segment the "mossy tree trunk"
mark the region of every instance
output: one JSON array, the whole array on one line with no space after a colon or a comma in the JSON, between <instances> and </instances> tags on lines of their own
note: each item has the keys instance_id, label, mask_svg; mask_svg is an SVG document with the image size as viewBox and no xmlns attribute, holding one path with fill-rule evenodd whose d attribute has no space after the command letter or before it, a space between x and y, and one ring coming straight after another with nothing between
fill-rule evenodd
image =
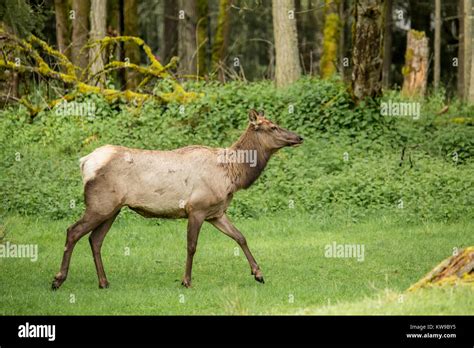
<instances>
[{"instance_id":1,"label":"mossy tree trunk","mask_svg":"<svg viewBox=\"0 0 474 348\"><path fill-rule=\"evenodd\" d=\"M91 0L90 20L90 24L91 28L90 33L90 40L98 40L103 39L106 35L107 2L107 0ZM90 49L91 74L94 75L103 70L104 68L104 58L103 54L100 54L100 47L97 45ZM98 78L93 81L92 80L92 84L101 87L103 87L105 84L104 76L98 76Z\"/></svg>"},{"instance_id":2,"label":"mossy tree trunk","mask_svg":"<svg viewBox=\"0 0 474 348\"><path fill-rule=\"evenodd\" d=\"M385 13L384 17L385 21L384 28L384 41L383 64L383 77L382 75L383 82L383 86L385 89L389 89L391 85L391 76L392 54L392 20L393 0L386 0L385 7Z\"/></svg>"},{"instance_id":3,"label":"mossy tree trunk","mask_svg":"<svg viewBox=\"0 0 474 348\"><path fill-rule=\"evenodd\" d=\"M175 0L164 0L164 40L163 59L165 63L168 63L173 56L177 56L178 52L178 2Z\"/></svg>"},{"instance_id":4,"label":"mossy tree trunk","mask_svg":"<svg viewBox=\"0 0 474 348\"><path fill-rule=\"evenodd\" d=\"M68 17L68 2L61 0L54 0L54 6L56 25L55 24L56 29L57 47L60 52L64 54L68 57L70 57L69 53L69 46L70 42L69 38Z\"/></svg>"},{"instance_id":5,"label":"mossy tree trunk","mask_svg":"<svg viewBox=\"0 0 474 348\"><path fill-rule=\"evenodd\" d=\"M71 58L73 64L83 69L87 67L89 60L88 50L82 48L87 44L89 31L89 14L90 4L89 0L73 0L72 5L72 18L70 17L72 21Z\"/></svg>"},{"instance_id":6,"label":"mossy tree trunk","mask_svg":"<svg viewBox=\"0 0 474 348\"><path fill-rule=\"evenodd\" d=\"M407 37L407 48L405 56L405 64L402 70L404 78L402 93L407 96L424 95L426 90L428 73L428 65L429 53L428 38L426 37L424 32L413 30L409 30Z\"/></svg>"},{"instance_id":7,"label":"mossy tree trunk","mask_svg":"<svg viewBox=\"0 0 474 348\"><path fill-rule=\"evenodd\" d=\"M220 82L225 82L225 71L224 69L227 52L230 29L230 15L232 0L219 0L219 12L217 21L217 25L212 50L212 62L213 70L217 72L218 78Z\"/></svg>"},{"instance_id":8,"label":"mossy tree trunk","mask_svg":"<svg viewBox=\"0 0 474 348\"><path fill-rule=\"evenodd\" d=\"M123 16L124 20L124 36L132 36L139 37L138 14L138 0L124 0ZM140 49L135 43L131 42L125 42L124 47L124 56L125 61L130 63L140 65ZM139 81L139 77L137 72L131 69L126 69L125 71L126 89L134 89L138 85Z\"/></svg>"},{"instance_id":9,"label":"mossy tree trunk","mask_svg":"<svg viewBox=\"0 0 474 348\"><path fill-rule=\"evenodd\" d=\"M338 46L338 42L340 38L341 20L340 22L339 12L340 0L325 0L325 19L323 37L323 53L321 59L320 73L322 78L328 78L337 72Z\"/></svg>"},{"instance_id":10,"label":"mossy tree trunk","mask_svg":"<svg viewBox=\"0 0 474 348\"><path fill-rule=\"evenodd\" d=\"M354 9L353 40L352 63L352 91L354 99L358 101L368 97L376 97L381 94L382 80L382 72L383 30L384 0L355 0Z\"/></svg>"},{"instance_id":11,"label":"mossy tree trunk","mask_svg":"<svg viewBox=\"0 0 474 348\"><path fill-rule=\"evenodd\" d=\"M296 81L301 76L301 69L299 61L298 46L296 23L294 0L272 0L273 27L275 43L276 61L275 76L275 80L277 87L284 87Z\"/></svg>"},{"instance_id":12,"label":"mossy tree trunk","mask_svg":"<svg viewBox=\"0 0 474 348\"><path fill-rule=\"evenodd\" d=\"M197 3L193 0L180 0L179 7L180 11L181 11L178 24L179 40L178 54L180 59L179 66L179 73L182 75L195 75L197 72L197 60L196 29L198 12L197 11Z\"/></svg>"},{"instance_id":13,"label":"mossy tree trunk","mask_svg":"<svg viewBox=\"0 0 474 348\"><path fill-rule=\"evenodd\" d=\"M209 42L208 35L209 31L208 10L208 4L207 0L197 0L198 12L197 35L198 39L197 43L198 55L198 70L197 72L199 76L203 76L207 75L208 71L208 56L209 58L208 52Z\"/></svg>"},{"instance_id":14,"label":"mossy tree trunk","mask_svg":"<svg viewBox=\"0 0 474 348\"><path fill-rule=\"evenodd\" d=\"M347 14L347 10L349 7L348 0L340 0L338 8L339 8L339 14L340 26L338 44L338 61L337 65L340 73L344 80L346 79L346 70L344 64L344 60L347 56L346 49L346 24L348 21Z\"/></svg>"}]
</instances>

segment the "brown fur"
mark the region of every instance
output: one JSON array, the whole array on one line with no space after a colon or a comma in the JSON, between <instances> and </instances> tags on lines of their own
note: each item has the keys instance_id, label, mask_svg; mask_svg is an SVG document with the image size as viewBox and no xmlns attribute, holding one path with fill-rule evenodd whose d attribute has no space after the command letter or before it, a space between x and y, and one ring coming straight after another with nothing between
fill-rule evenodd
<instances>
[{"instance_id":1,"label":"brown fur","mask_svg":"<svg viewBox=\"0 0 474 348\"><path fill-rule=\"evenodd\" d=\"M199 232L203 222L207 221L232 238L241 246L249 262L253 274L257 280L263 282L263 276L247 245L244 237L230 222L225 213L236 191L247 188L260 176L272 154L282 147L300 144L303 140L299 136L276 125L252 109L249 114L250 124L240 138L229 149L221 149L202 146L189 146L171 151L143 150L107 145L97 149L92 153L81 159L81 171L83 176L86 210L83 217L68 229L65 251L60 271L53 280L53 289L57 289L66 279L72 252L77 241L86 234L92 231L90 241L101 289L108 286L100 254L101 246L105 236L122 207L126 206L146 217L175 218L188 218L188 254L183 285L191 286L192 261L196 248ZM255 167L248 163L229 162L219 163L219 154L225 151L255 151L256 157Z\"/></svg>"}]
</instances>

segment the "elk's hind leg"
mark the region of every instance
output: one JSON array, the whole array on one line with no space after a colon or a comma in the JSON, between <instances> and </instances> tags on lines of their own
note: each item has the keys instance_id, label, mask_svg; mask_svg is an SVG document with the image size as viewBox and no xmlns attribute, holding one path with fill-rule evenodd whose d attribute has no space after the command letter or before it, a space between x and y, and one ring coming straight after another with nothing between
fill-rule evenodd
<instances>
[{"instance_id":1,"label":"elk's hind leg","mask_svg":"<svg viewBox=\"0 0 474 348\"><path fill-rule=\"evenodd\" d=\"M67 229L67 235L63 258L62 261L60 270L54 278L52 285L52 289L55 290L59 288L66 279L67 277L70 261L74 247L79 239L89 232L94 229L104 221L103 217L90 211L86 210L84 216L74 224Z\"/></svg>"},{"instance_id":2,"label":"elk's hind leg","mask_svg":"<svg viewBox=\"0 0 474 348\"><path fill-rule=\"evenodd\" d=\"M107 233L110 229L115 219L120 211L119 211L110 218L102 223L92 231L91 235L89 236L89 240L91 247L97 272L99 283L99 288L109 288L109 283L107 280L101 257L101 249L103 241Z\"/></svg>"},{"instance_id":3,"label":"elk's hind leg","mask_svg":"<svg viewBox=\"0 0 474 348\"><path fill-rule=\"evenodd\" d=\"M52 286L53 290L58 289L66 279L71 257L74 247L78 240L91 231L97 229L102 230L99 226L106 222L117 214L121 206L121 198L120 194L116 192L116 188L114 184L106 179L104 175L99 175L98 177L90 180L85 183L84 191L86 210L82 218L68 229L65 249L60 271L55 277ZM97 232L97 236L92 238L99 240L101 233ZM95 256L94 246L93 248L94 256L97 266L97 259ZM115 192L115 195L106 195L111 192ZM110 227L105 224L107 231ZM101 260L98 265L102 266ZM100 246L98 255L100 256ZM98 245L102 243L103 238Z\"/></svg>"}]
</instances>

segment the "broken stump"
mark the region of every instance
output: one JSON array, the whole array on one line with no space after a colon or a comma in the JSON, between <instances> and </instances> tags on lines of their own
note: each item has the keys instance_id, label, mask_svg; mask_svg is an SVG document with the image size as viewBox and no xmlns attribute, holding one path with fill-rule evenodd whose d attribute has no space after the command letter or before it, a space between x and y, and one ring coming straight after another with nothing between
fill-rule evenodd
<instances>
[{"instance_id":1,"label":"broken stump","mask_svg":"<svg viewBox=\"0 0 474 348\"><path fill-rule=\"evenodd\" d=\"M434 285L445 285L443 284L455 285L459 283L469 283L474 286L474 246L472 246L464 249L460 250L452 256L443 261L424 277L419 281L410 287L407 291L413 291L417 289Z\"/></svg>"}]
</instances>

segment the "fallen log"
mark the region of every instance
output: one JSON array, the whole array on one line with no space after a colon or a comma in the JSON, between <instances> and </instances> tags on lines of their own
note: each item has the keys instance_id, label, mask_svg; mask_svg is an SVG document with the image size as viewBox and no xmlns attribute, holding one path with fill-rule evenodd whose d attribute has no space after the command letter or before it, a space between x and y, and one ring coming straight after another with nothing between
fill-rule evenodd
<instances>
[{"instance_id":1,"label":"fallen log","mask_svg":"<svg viewBox=\"0 0 474 348\"><path fill-rule=\"evenodd\" d=\"M418 289L438 285L456 285L462 283L467 283L474 286L474 246L471 246L456 252L450 257L443 261L424 277L419 281L410 287L407 291L414 291Z\"/></svg>"}]
</instances>

